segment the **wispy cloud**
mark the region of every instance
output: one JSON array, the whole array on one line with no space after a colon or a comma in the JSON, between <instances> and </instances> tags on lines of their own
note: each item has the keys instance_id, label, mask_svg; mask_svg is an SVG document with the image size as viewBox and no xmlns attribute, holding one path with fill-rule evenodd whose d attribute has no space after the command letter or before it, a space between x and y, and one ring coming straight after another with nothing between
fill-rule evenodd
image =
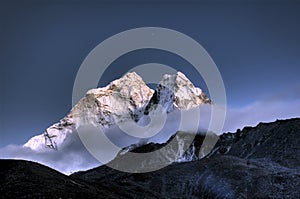
<instances>
[{"instance_id":1,"label":"wispy cloud","mask_svg":"<svg viewBox=\"0 0 300 199\"><path fill-rule=\"evenodd\" d=\"M64 145L58 150L46 149L42 151L35 151L29 148L18 145L9 145L1 149L0 150L0 157L7 159L22 159L29 160L41 163L57 170L65 174L69 174L75 171L84 170L95 167L101 165L98 161L92 157L84 147L78 138L78 137L75 133L68 138L68 143L64 143Z\"/></svg>"},{"instance_id":2,"label":"wispy cloud","mask_svg":"<svg viewBox=\"0 0 300 199\"><path fill-rule=\"evenodd\" d=\"M286 90L280 93L273 94L244 107L238 108L228 109L227 112L226 120L224 128L224 132L230 131L233 132L239 128L243 128L245 126L254 126L261 122L269 122L274 121L277 119L284 119L296 117L300 117L300 86L296 86L296 87Z\"/></svg>"},{"instance_id":3,"label":"wispy cloud","mask_svg":"<svg viewBox=\"0 0 300 199\"><path fill-rule=\"evenodd\" d=\"M226 121L222 132L235 132L238 128L242 128L245 126L254 126L261 122L269 122L278 119L283 119L296 117L300 117L300 86L272 95L268 96L249 105L244 107L231 109L227 109ZM101 165L84 147L76 132L68 136L68 141L64 143L58 151L52 150L46 150L38 152L22 146L10 145L0 149L0 158L5 158L24 159L39 162L67 174L76 171L89 169ZM166 122L162 130L157 135L146 141L164 142L179 128L180 118L180 112L174 112L169 114ZM117 126L106 131L106 135L120 148L142 140L133 138L121 131ZM210 120L210 110L208 106L204 106L201 110L200 119L200 129L206 129ZM187 119L188 123L185 126L186 130L189 131L189 124L192 125L195 121L193 117Z\"/></svg>"}]
</instances>

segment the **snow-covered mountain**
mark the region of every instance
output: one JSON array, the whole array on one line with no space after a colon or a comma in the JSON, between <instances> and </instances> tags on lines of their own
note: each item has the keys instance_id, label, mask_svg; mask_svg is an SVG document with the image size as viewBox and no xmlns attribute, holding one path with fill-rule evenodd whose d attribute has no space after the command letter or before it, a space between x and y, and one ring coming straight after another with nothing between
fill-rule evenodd
<instances>
[{"instance_id":1,"label":"snow-covered mountain","mask_svg":"<svg viewBox=\"0 0 300 199\"><path fill-rule=\"evenodd\" d=\"M187 110L198 106L205 103L207 104L211 104L211 101L201 89L194 86L190 80L181 72L177 72L177 73L173 75L165 74L162 79L159 83L157 88L146 108L146 113L156 106L154 106L155 104L159 104L163 106L166 112L171 112L175 109L183 110Z\"/></svg>"},{"instance_id":2,"label":"snow-covered mountain","mask_svg":"<svg viewBox=\"0 0 300 199\"><path fill-rule=\"evenodd\" d=\"M90 124L96 127L106 129L118 124L131 120L138 121L144 115L155 109L157 104L161 105L164 111L168 113L177 110L186 110L197 107L202 104L211 104L211 101L200 88L196 88L191 82L183 73L179 72L173 75L164 75L155 91L148 87L139 75L134 72L125 74L123 77L112 82L105 87L89 90L86 94L72 109L69 114L57 123L49 127L45 132L30 139L24 146L37 151L43 150L54 149L59 150L61 145L65 142L68 136L76 131L81 125Z\"/></svg>"}]
</instances>

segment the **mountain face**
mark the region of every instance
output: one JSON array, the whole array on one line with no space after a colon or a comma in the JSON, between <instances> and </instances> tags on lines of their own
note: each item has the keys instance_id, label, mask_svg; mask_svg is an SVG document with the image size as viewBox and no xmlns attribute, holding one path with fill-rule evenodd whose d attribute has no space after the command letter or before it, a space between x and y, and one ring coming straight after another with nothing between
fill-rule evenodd
<instances>
[{"instance_id":1,"label":"mountain face","mask_svg":"<svg viewBox=\"0 0 300 199\"><path fill-rule=\"evenodd\" d=\"M89 90L84 98L81 99L72 109L69 114L58 123L53 125L46 130L46 132L41 135L36 136L29 140L24 146L36 150L41 150L47 147L58 149L60 145L64 142L67 135L74 132L80 125L89 124L102 128L107 128L119 122L125 121L132 118L139 118L143 112L143 108L148 102L153 94L154 91L145 84L140 76L133 72L127 74L121 78L112 82L104 88L100 88Z\"/></svg>"},{"instance_id":2,"label":"mountain face","mask_svg":"<svg viewBox=\"0 0 300 199\"><path fill-rule=\"evenodd\" d=\"M145 170L149 171L174 163L190 162L193 161L198 160L204 157L204 149L202 144L206 136L201 133L193 134L181 132L177 132L175 135L171 136L167 142L161 144L157 143L138 144L134 144L127 147L120 151L117 155L111 162L107 163L108 166L121 170L121 168L128 168L128 172L135 173ZM147 153L147 156L135 156L136 153ZM217 136L213 134L208 134L207 136L212 138Z\"/></svg>"},{"instance_id":3,"label":"mountain face","mask_svg":"<svg viewBox=\"0 0 300 199\"><path fill-rule=\"evenodd\" d=\"M200 154L199 147L202 143L203 136L197 134L194 141L184 157L193 159L187 162L179 161L157 171L145 173L129 173L117 171L106 166L102 166L86 171L79 172L66 176L37 163L15 160L0 160L0 198L20 198L24 197L47 198L79 198L83 197L102 198L218 198L298 198L300 194L300 118L281 120L270 123L262 123L255 127L247 127L234 133L223 134L210 154L203 158L194 158L188 153ZM166 144L149 143L141 146L134 145L121 151L119 156L126 156L126 151L139 153L157 150ZM175 138L181 143L188 134L180 136L174 135L171 139Z\"/></svg>"},{"instance_id":4,"label":"mountain face","mask_svg":"<svg viewBox=\"0 0 300 199\"><path fill-rule=\"evenodd\" d=\"M162 80L160 81L156 90L153 96L148 104L146 108L146 113L150 111L151 109L156 107L153 105L160 104L164 108L165 112L171 112L175 109L184 110L193 108L197 107L201 104L211 104L212 102L200 88L196 88L188 78L182 73L178 72L177 74L173 75L167 75L169 74L164 75Z\"/></svg>"},{"instance_id":5,"label":"mountain face","mask_svg":"<svg viewBox=\"0 0 300 199\"><path fill-rule=\"evenodd\" d=\"M24 146L37 151L52 149L60 150L62 145L70 134L74 133L80 126L87 124L100 128L106 129L118 124L131 120L138 121L143 115L147 114L151 111L156 109L157 105L161 106L165 112L171 112L176 109L181 110L186 110L197 107L202 104L210 104L211 102L201 89L195 87L187 77L180 72L173 75L164 75L155 92L147 86L140 76L133 72L126 74L121 78L114 81L105 87L89 90L86 94L72 109L69 114L58 123L51 126L42 134L31 138Z\"/></svg>"}]
</instances>

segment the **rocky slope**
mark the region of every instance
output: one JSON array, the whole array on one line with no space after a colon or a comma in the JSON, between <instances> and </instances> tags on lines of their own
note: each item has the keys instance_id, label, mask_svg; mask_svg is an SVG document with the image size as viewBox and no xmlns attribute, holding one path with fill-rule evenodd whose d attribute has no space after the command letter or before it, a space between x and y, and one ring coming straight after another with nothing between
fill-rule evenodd
<instances>
[{"instance_id":1,"label":"rocky slope","mask_svg":"<svg viewBox=\"0 0 300 199\"><path fill-rule=\"evenodd\" d=\"M256 127L247 127L233 134L225 134L221 136L213 151L207 156L201 159L195 157L196 152L204 137L198 135L184 157L190 157L193 161L174 163L160 170L146 173L127 173L114 170L106 166L102 166L91 170L76 173L68 177L36 163L18 161L2 160L0 172L0 187L1 197L24 197L28 196L43 197L73 197L77 192L76 198L84 197L107 198L221 198L297 198L300 194L300 149L299 145L300 129L300 118L296 119L282 120L265 124L261 123ZM153 151L163 146L153 143L140 146L133 146L127 150L139 153ZM190 156L191 150L194 155Z\"/></svg>"},{"instance_id":2,"label":"rocky slope","mask_svg":"<svg viewBox=\"0 0 300 199\"><path fill-rule=\"evenodd\" d=\"M99 186L95 187L81 180L72 179L50 168L37 163L28 161L20 160L0 160L0 198L84 198L86 195L92 198L96 198L100 196L106 197L110 197L117 196L105 189L103 189Z\"/></svg>"},{"instance_id":3,"label":"rocky slope","mask_svg":"<svg viewBox=\"0 0 300 199\"><path fill-rule=\"evenodd\" d=\"M137 173L144 170L147 171L156 170L156 169L173 163L188 162L198 160L204 157L204 152L202 144L205 138L201 133L193 134L181 132L177 132L177 134L171 136L167 142L161 144L155 143L149 143L142 145L138 144L134 144L121 150L117 156L113 160L107 164L111 167L124 171L122 168L127 168L127 172ZM214 138L218 136L213 134L206 135L209 137ZM147 156L143 155L139 156L134 155L137 153L148 154Z\"/></svg>"},{"instance_id":4,"label":"rocky slope","mask_svg":"<svg viewBox=\"0 0 300 199\"><path fill-rule=\"evenodd\" d=\"M211 154L204 158L190 162L180 163L176 163L155 172L139 174L131 174L119 172L104 166L85 172L80 172L72 175L72 177L94 183L96 185L106 184L107 187L117 187L125 193L128 193L127 197L142 197L142 191L131 193L132 189L149 190L163 198L177 198L178 196L184 198L258 198L297 198L300 193L298 188L300 184L300 148L299 144L300 128L300 119L292 119L278 121L266 124L261 123L256 128L247 127L242 130L232 134L223 134ZM143 151L147 150L145 146L138 149ZM106 176L113 177L113 181L108 180ZM126 184L125 188L119 185Z\"/></svg>"}]
</instances>

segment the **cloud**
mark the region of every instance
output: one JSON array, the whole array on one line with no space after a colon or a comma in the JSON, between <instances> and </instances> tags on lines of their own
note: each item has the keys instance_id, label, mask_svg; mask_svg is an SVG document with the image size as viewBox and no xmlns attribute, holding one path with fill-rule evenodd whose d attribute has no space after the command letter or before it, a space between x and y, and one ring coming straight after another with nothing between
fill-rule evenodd
<instances>
[{"instance_id":1,"label":"cloud","mask_svg":"<svg viewBox=\"0 0 300 199\"><path fill-rule=\"evenodd\" d=\"M63 145L59 146L58 150L54 150L46 148L40 151L35 151L29 148L17 145L10 145L0 149L0 158L21 159L29 160L41 163L57 170L63 173L68 174L78 171L90 169L97 166L100 166L102 163L94 158L88 151L80 140L77 130L68 135L63 143ZM145 139L135 138L123 132L118 126L114 126L106 130L105 134L109 139L113 143L121 149L132 144L143 142L157 142L161 143L167 141L179 128L181 116L180 111L175 111L167 115L167 119L162 129L149 139ZM113 159L118 153L109 149L103 141L96 138L102 138L97 135L99 131L92 132L94 128L90 128L84 130L83 134L89 134L87 142L91 141L92 145L90 148L97 148L97 150L101 149L101 153L106 156L108 156L102 159L109 160ZM185 131L190 131L190 126L194 125L194 118L189 118L187 123L181 128ZM147 124L147 116L140 121L140 124ZM100 141L93 142L98 139Z\"/></svg>"},{"instance_id":2,"label":"cloud","mask_svg":"<svg viewBox=\"0 0 300 199\"><path fill-rule=\"evenodd\" d=\"M76 171L89 169L97 166L102 165L94 158L89 153L82 144L78 138L78 135L75 133L68 137L68 142L63 145L59 150L46 149L42 151L35 151L29 148L18 145L9 145L5 147L0 149L0 157L3 159L19 159L28 160L41 163L57 170L61 172L66 174L70 174Z\"/></svg>"},{"instance_id":3,"label":"cloud","mask_svg":"<svg viewBox=\"0 0 300 199\"><path fill-rule=\"evenodd\" d=\"M256 126L260 122L270 122L274 121L278 119L285 119L297 117L300 117L300 85L295 87L287 90L280 93L273 94L266 97L262 99L244 107L238 108L227 109L227 114L224 128L222 132L234 132L238 129L247 126Z\"/></svg>"},{"instance_id":4,"label":"cloud","mask_svg":"<svg viewBox=\"0 0 300 199\"><path fill-rule=\"evenodd\" d=\"M235 108L227 109L227 113L223 132L235 132L238 128L242 128L246 126L254 126L261 122L267 122L274 121L277 119L283 119L296 117L300 117L300 86L299 86L283 92L268 96L263 99L241 108ZM10 145L0 149L0 158L5 158L24 159L38 162L53 168L66 174L81 170L86 170L98 166L102 164L91 155L84 146L79 138L77 132L74 132L67 137L66 141L57 151L53 150L46 150L38 152L22 146ZM105 131L105 133L110 140L117 146L121 148L137 142L148 142L152 141L161 143L164 142L173 134L178 130L181 118L181 114L178 110L168 114L166 122L162 129L155 135L148 139L142 139L134 138L126 134L116 126ZM210 121L210 106L202 106L200 110L200 125L199 130L203 131L208 128L208 125ZM191 127L195 125L195 115L192 113L185 117L185 125L183 125L181 130L187 131L191 131ZM149 118L145 117L140 122L141 125L147 125ZM110 153L109 149L101 148L106 153ZM108 157L113 158L116 154L112 153Z\"/></svg>"}]
</instances>

